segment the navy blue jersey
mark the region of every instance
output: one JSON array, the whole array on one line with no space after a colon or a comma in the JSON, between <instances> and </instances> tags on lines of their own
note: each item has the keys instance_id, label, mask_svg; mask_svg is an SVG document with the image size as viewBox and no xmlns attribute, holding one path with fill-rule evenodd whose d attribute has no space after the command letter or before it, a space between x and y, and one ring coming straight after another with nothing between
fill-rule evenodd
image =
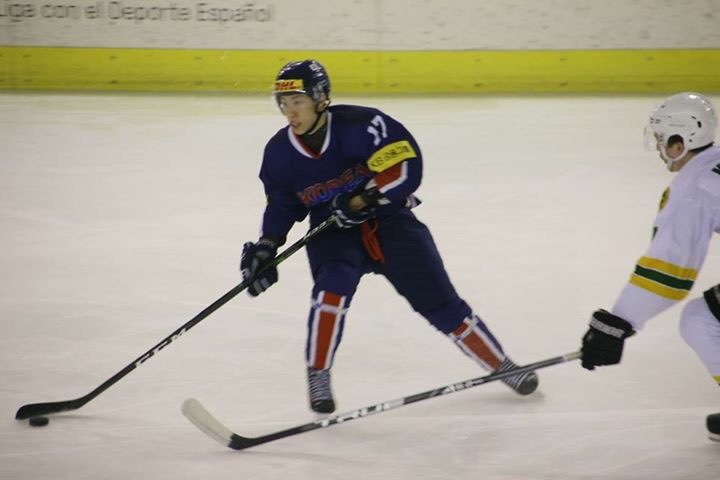
<instances>
[{"instance_id":1,"label":"navy blue jersey","mask_svg":"<svg viewBox=\"0 0 720 480\"><path fill-rule=\"evenodd\" d=\"M261 235L284 238L295 222L302 221L309 213L312 227L328 218L330 213L329 202L340 193L358 190L371 183L377 187L389 204L378 207L378 216L382 217L395 212L412 202L412 194L420 185L422 174L422 156L416 141L402 124L377 109L350 105L340 105L328 107L326 137L319 155L309 151L289 126L280 129L266 145L260 175L267 198L267 206L262 219Z\"/></svg>"}]
</instances>

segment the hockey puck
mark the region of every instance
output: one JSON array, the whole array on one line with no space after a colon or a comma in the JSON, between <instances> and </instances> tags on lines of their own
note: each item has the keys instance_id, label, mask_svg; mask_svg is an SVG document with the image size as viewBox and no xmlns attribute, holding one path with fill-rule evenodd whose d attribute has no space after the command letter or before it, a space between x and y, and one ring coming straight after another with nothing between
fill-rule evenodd
<instances>
[{"instance_id":1,"label":"hockey puck","mask_svg":"<svg viewBox=\"0 0 720 480\"><path fill-rule=\"evenodd\" d=\"M31 417L29 420L29 424L34 427L39 427L48 425L49 421L49 418L45 416L40 416L36 417Z\"/></svg>"}]
</instances>

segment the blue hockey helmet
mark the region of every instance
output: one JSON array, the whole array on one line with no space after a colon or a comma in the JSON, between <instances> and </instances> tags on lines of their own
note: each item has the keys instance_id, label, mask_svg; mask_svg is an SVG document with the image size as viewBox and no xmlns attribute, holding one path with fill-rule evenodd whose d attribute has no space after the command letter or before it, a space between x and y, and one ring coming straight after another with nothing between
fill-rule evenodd
<instances>
[{"instance_id":1,"label":"blue hockey helmet","mask_svg":"<svg viewBox=\"0 0 720 480\"><path fill-rule=\"evenodd\" d=\"M318 62L314 60L303 60L290 62L283 66L276 77L273 89L277 102L282 94L301 93L308 95L316 102L321 100L321 95L325 95L326 99L329 104L330 92L330 79L324 67Z\"/></svg>"}]
</instances>

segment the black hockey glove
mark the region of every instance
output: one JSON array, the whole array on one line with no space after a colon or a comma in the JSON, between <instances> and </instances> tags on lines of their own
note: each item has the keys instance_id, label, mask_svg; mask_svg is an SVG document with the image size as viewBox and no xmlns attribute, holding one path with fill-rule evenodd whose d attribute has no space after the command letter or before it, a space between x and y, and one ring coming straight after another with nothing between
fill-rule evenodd
<instances>
[{"instance_id":1,"label":"black hockey glove","mask_svg":"<svg viewBox=\"0 0 720 480\"><path fill-rule=\"evenodd\" d=\"M601 309L594 312L591 319L588 330L582 339L581 359L583 368L592 370L597 366L620 364L625 339L636 333L630 323L621 318Z\"/></svg>"},{"instance_id":2,"label":"black hockey glove","mask_svg":"<svg viewBox=\"0 0 720 480\"><path fill-rule=\"evenodd\" d=\"M276 257L278 243L274 240L270 238L262 238L256 243L250 242L246 242L243 246L240 268L244 282L251 282L248 287L248 293L252 296L257 296L278 281L278 271L275 265L263 268Z\"/></svg>"},{"instance_id":3,"label":"black hockey glove","mask_svg":"<svg viewBox=\"0 0 720 480\"><path fill-rule=\"evenodd\" d=\"M339 228L346 229L360 224L374 217L376 212L375 208L378 204L379 200L382 196L376 188L364 190L360 193L354 192L348 192L340 194L334 197L331 204L332 213L335 217L335 222ZM354 196L361 196L366 205L362 210L355 210L350 207L350 201Z\"/></svg>"}]
</instances>

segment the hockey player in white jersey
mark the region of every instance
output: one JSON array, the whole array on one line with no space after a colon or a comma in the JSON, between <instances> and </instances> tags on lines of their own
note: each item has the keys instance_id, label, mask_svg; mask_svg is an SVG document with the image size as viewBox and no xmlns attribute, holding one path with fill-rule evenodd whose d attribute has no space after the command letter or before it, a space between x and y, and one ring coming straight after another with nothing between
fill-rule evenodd
<instances>
[{"instance_id":1,"label":"hockey player in white jersey","mask_svg":"<svg viewBox=\"0 0 720 480\"><path fill-rule=\"evenodd\" d=\"M592 315L589 327L582 340L582 367L591 370L598 366L620 363L625 339L641 329L645 322L685 298L690 291L707 254L712 234L720 231L720 147L714 144L718 121L717 112L709 99L699 93L685 92L670 96L653 110L645 130L646 142L657 150L670 171L677 174L662 195L659 211L655 220L653 238L645 254L638 260L635 269L611 310L597 310ZM680 331L683 338L696 353L714 380L720 385L720 285L716 285L685 304L681 314ZM720 441L720 412L707 416L707 426L711 440Z\"/></svg>"}]
</instances>

